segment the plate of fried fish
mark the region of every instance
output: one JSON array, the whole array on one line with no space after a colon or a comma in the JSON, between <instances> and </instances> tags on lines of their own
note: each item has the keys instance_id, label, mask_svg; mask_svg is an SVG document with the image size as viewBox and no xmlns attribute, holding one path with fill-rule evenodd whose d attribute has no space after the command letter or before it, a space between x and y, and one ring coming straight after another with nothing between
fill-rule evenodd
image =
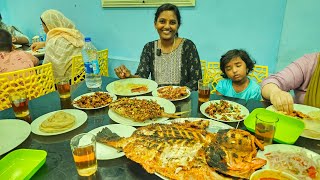
<instances>
[{"instance_id":1,"label":"plate of fried fish","mask_svg":"<svg viewBox=\"0 0 320 180\"><path fill-rule=\"evenodd\" d=\"M106 88L107 91L116 95L125 96L133 96L145 94L153 91L157 89L158 85L155 81L149 79L139 78L128 78L126 79L122 79L109 83Z\"/></svg>"},{"instance_id":2,"label":"plate of fried fish","mask_svg":"<svg viewBox=\"0 0 320 180\"><path fill-rule=\"evenodd\" d=\"M80 96L79 96L73 100L73 106L79 109L89 110L93 109L97 109L105 107L107 107L111 102L116 100L117 98L117 96L111 93L107 92L92 92L84 94Z\"/></svg>"},{"instance_id":3,"label":"plate of fried fish","mask_svg":"<svg viewBox=\"0 0 320 180\"><path fill-rule=\"evenodd\" d=\"M287 112L277 111L273 105L270 106L266 108L268 110L287 115L288 116L294 117L304 122L305 124L305 128L302 134L300 135L303 137L318 140L320 140L320 109L315 107L305 105L301 104L295 104L293 105L294 111L290 114L285 113Z\"/></svg>"},{"instance_id":4,"label":"plate of fried fish","mask_svg":"<svg viewBox=\"0 0 320 180\"><path fill-rule=\"evenodd\" d=\"M149 173L158 175L165 179L232 179L226 177L227 175L237 178L248 179L253 172L266 164L266 160L256 157L257 152L257 148L263 149L263 145L252 135L248 132L240 129L222 129L215 133L208 132L207 129L211 122L206 120L190 121L186 120L182 122L166 123L168 124L160 123L150 124L146 126L140 127L129 137L120 137L115 133L111 133L107 128L103 128L97 135L97 142L109 146L116 148L124 152L125 156L131 160L139 164Z\"/></svg>"},{"instance_id":5,"label":"plate of fried fish","mask_svg":"<svg viewBox=\"0 0 320 180\"><path fill-rule=\"evenodd\" d=\"M108 114L112 120L121 124L133 126L144 126L149 124L161 122L166 120L170 118L178 118L180 114L179 113L175 113L176 109L174 104L168 100L162 98L150 96L138 96L140 97L128 98L122 98L115 101L110 104Z\"/></svg>"},{"instance_id":6,"label":"plate of fried fish","mask_svg":"<svg viewBox=\"0 0 320 180\"><path fill-rule=\"evenodd\" d=\"M112 135L116 135L118 138L123 137L123 138L130 137L132 134L136 129L135 127L119 124L110 124L108 125L99 127L90 131L89 133L96 135L96 139L100 138L96 145L96 151L97 159L100 160L114 159L125 155L124 152L120 151L118 149L108 146L102 142L107 141L108 140L103 137L105 136L97 136L97 134L103 129L105 128L109 131L105 131L107 134Z\"/></svg>"},{"instance_id":7,"label":"plate of fried fish","mask_svg":"<svg viewBox=\"0 0 320 180\"><path fill-rule=\"evenodd\" d=\"M202 104L200 107L200 110L202 114L211 119L223 122L236 122L244 120L249 114L249 110L245 107L242 105L235 102L224 100L213 100Z\"/></svg>"},{"instance_id":8,"label":"plate of fried fish","mask_svg":"<svg viewBox=\"0 0 320 180\"><path fill-rule=\"evenodd\" d=\"M189 97L191 93L188 87L184 86L162 86L164 87L160 87L156 90L152 92L152 95L156 97L159 97L167 99L171 101L177 101L185 99Z\"/></svg>"}]
</instances>

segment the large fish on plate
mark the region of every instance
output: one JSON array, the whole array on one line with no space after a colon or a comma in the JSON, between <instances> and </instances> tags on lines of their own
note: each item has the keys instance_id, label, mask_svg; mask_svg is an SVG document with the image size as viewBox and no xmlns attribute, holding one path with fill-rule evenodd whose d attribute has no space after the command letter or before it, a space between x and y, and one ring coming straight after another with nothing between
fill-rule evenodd
<instances>
[{"instance_id":1,"label":"large fish on plate","mask_svg":"<svg viewBox=\"0 0 320 180\"><path fill-rule=\"evenodd\" d=\"M101 131L97 134L97 141L106 145L122 150L128 158L142 165L147 172L152 173L158 173L163 176L173 179L227 179L231 176L243 178L249 178L253 172L266 164L266 160L256 158L257 150L256 143L261 150L264 146L252 135L245 131L236 129L224 130L217 133L211 133L206 131L210 121L199 120L201 121L195 121L175 122L171 124L153 124L139 128L133 133L131 137L126 138L120 137L106 128Z\"/></svg>"}]
</instances>

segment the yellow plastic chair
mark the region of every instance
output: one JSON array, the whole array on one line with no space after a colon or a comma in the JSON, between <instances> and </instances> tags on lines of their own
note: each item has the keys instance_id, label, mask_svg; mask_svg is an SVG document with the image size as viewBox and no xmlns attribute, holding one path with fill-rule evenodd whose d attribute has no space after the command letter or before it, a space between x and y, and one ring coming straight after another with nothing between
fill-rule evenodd
<instances>
[{"instance_id":1,"label":"yellow plastic chair","mask_svg":"<svg viewBox=\"0 0 320 180\"><path fill-rule=\"evenodd\" d=\"M207 77L209 82L211 82L212 87L211 94L215 93L216 92L216 88L215 88L218 82L222 79L224 78L221 76L222 72L220 69L220 63L218 62L208 62L207 71Z\"/></svg>"},{"instance_id":2,"label":"yellow plastic chair","mask_svg":"<svg viewBox=\"0 0 320 180\"><path fill-rule=\"evenodd\" d=\"M264 79L268 77L268 66L259 65L255 65L252 72L249 73L249 77L252 77L250 78L256 80L256 81L259 85Z\"/></svg>"},{"instance_id":3,"label":"yellow plastic chair","mask_svg":"<svg viewBox=\"0 0 320 180\"><path fill-rule=\"evenodd\" d=\"M202 78L205 79L206 79L207 73L207 61L205 60L200 60L202 73Z\"/></svg>"},{"instance_id":4,"label":"yellow plastic chair","mask_svg":"<svg viewBox=\"0 0 320 180\"><path fill-rule=\"evenodd\" d=\"M55 91L55 84L51 62L43 65L17 71L5 73L0 74L0 110L6 109L12 107L9 99L9 93L19 91L25 91L29 100L49 93Z\"/></svg>"},{"instance_id":5,"label":"yellow plastic chair","mask_svg":"<svg viewBox=\"0 0 320 180\"><path fill-rule=\"evenodd\" d=\"M85 78L85 73L83 60L81 55L77 56L74 56L72 59L72 75L71 80L72 84L75 84L80 82L84 80ZM99 51L98 52L98 59L100 71L100 74L104 76L108 76L108 49L103 50Z\"/></svg>"}]
</instances>

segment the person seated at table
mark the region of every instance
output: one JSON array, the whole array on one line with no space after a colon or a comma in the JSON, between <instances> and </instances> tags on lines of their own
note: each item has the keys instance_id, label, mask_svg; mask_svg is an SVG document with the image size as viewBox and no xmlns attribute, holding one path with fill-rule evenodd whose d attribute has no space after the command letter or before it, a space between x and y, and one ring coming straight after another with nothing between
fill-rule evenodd
<instances>
[{"instance_id":1,"label":"person seated at table","mask_svg":"<svg viewBox=\"0 0 320 180\"><path fill-rule=\"evenodd\" d=\"M45 54L43 64L51 62L53 67L54 75L56 79L63 79L66 77L70 79L71 77L71 73L72 57L81 54L81 50L84 44L84 37L81 32L77 30L73 22L62 14L62 13L56 10L47 10L41 14L40 19L45 32L47 34L47 38L46 42L36 42L31 45L32 50L35 51L45 46Z\"/></svg>"},{"instance_id":2,"label":"person seated at table","mask_svg":"<svg viewBox=\"0 0 320 180\"><path fill-rule=\"evenodd\" d=\"M198 53L195 44L189 39L178 37L178 30L181 24L181 18L179 10L174 4L163 4L156 10L154 21L154 26L159 35L159 39L147 43L144 47L140 58L140 62L135 75L132 75L130 71L123 65L114 69L116 74L120 78L124 78L137 77L148 78L151 73L151 79L156 81L160 86L167 85L176 85L187 86L193 90L197 90L197 82L202 76L200 61Z\"/></svg>"},{"instance_id":3,"label":"person seated at table","mask_svg":"<svg viewBox=\"0 0 320 180\"><path fill-rule=\"evenodd\" d=\"M11 34L7 31L3 29L0 29L0 73L10 72L13 71L30 68L36 66L34 65L38 65L39 61L36 57L27 52L20 50L15 50L15 49L12 42L12 38Z\"/></svg>"},{"instance_id":4,"label":"person seated at table","mask_svg":"<svg viewBox=\"0 0 320 180\"><path fill-rule=\"evenodd\" d=\"M248 99L261 100L261 94L260 87L255 81L246 76L252 71L255 63L255 61L251 59L247 52L243 50L233 49L235 50L230 50L220 58L220 68L223 73L222 75L225 79L219 81L216 86L217 94L232 97L248 100Z\"/></svg>"},{"instance_id":5,"label":"person seated at table","mask_svg":"<svg viewBox=\"0 0 320 180\"><path fill-rule=\"evenodd\" d=\"M27 36L23 34L19 29L14 26L11 26L7 25L3 22L2 21L2 17L0 12L0 29L2 29L6 30L11 34L12 38L12 42L16 44L21 44L21 45L25 44L29 44L29 40Z\"/></svg>"},{"instance_id":6,"label":"person seated at table","mask_svg":"<svg viewBox=\"0 0 320 180\"><path fill-rule=\"evenodd\" d=\"M281 71L275 74L270 76L263 81L261 85L262 87L262 96L266 99L270 101L278 111L282 111L290 113L293 111L293 103L303 104L320 108L320 56L318 51L317 53L307 54L293 62ZM290 90L294 90L294 99L289 92Z\"/></svg>"}]
</instances>

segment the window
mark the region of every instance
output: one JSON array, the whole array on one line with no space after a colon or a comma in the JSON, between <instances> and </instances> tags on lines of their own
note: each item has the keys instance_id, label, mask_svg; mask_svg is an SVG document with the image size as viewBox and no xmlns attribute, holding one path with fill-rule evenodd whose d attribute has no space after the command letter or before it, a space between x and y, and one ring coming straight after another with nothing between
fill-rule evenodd
<instances>
[{"instance_id":1,"label":"window","mask_svg":"<svg viewBox=\"0 0 320 180\"><path fill-rule=\"evenodd\" d=\"M101 0L102 3L102 7L157 7L165 3L171 3L176 5L177 6L195 6L195 1L197 0Z\"/></svg>"}]
</instances>

